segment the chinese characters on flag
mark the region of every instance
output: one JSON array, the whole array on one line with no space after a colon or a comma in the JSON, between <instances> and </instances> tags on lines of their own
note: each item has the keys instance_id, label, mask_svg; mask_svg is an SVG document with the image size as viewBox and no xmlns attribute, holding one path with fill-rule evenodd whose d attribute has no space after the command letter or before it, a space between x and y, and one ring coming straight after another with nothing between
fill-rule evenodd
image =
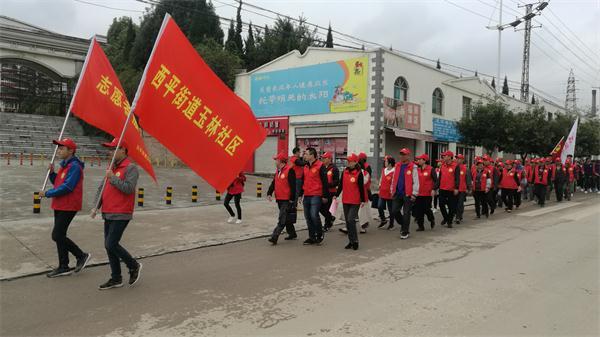
<instances>
[{"instance_id":1,"label":"chinese characters on flag","mask_svg":"<svg viewBox=\"0 0 600 337\"><path fill-rule=\"evenodd\" d=\"M177 156L193 170L219 191L225 190L243 168L257 147L261 145L266 136L264 129L260 127L248 105L225 85L201 58L171 17L167 14L158 36L133 103L134 112L138 117L142 127Z\"/></svg>"},{"instance_id":2,"label":"chinese characters on flag","mask_svg":"<svg viewBox=\"0 0 600 337\"><path fill-rule=\"evenodd\" d=\"M93 38L74 95L70 111L88 123L116 137L120 136L126 120L130 112L130 105L118 79L109 61L98 42ZM131 117L130 122L123 139L128 144L128 155L156 181L156 176L142 138L141 131L135 119Z\"/></svg>"}]
</instances>

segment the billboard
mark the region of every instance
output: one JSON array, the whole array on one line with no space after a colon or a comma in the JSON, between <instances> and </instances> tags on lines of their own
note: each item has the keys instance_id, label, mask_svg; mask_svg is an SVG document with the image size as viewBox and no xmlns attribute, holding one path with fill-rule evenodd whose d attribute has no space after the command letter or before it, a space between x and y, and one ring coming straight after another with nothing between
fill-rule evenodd
<instances>
[{"instance_id":1,"label":"billboard","mask_svg":"<svg viewBox=\"0 0 600 337\"><path fill-rule=\"evenodd\" d=\"M437 118L433 118L433 134L434 140L439 141L456 142L460 142L461 136L457 128L456 122L454 121Z\"/></svg>"},{"instance_id":2,"label":"billboard","mask_svg":"<svg viewBox=\"0 0 600 337\"><path fill-rule=\"evenodd\" d=\"M384 112L384 125L390 127L419 131L421 123L420 122L420 105L418 104L397 100L389 97L384 97L383 102Z\"/></svg>"},{"instance_id":3,"label":"billboard","mask_svg":"<svg viewBox=\"0 0 600 337\"><path fill-rule=\"evenodd\" d=\"M368 56L337 61L251 75L251 107L256 117L287 116L334 113L341 112L363 111L367 109L368 103L367 91L368 83Z\"/></svg>"}]
</instances>

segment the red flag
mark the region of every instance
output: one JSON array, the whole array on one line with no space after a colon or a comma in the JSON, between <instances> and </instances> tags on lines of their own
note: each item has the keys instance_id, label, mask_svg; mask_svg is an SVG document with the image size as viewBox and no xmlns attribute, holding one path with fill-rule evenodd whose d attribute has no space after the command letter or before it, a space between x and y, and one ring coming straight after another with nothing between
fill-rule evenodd
<instances>
[{"instance_id":1,"label":"red flag","mask_svg":"<svg viewBox=\"0 0 600 337\"><path fill-rule=\"evenodd\" d=\"M134 113L139 117L141 126L152 135L218 191L224 191L243 168L257 147L261 145L266 136L265 130L260 127L248 105L225 85L201 58L171 17L167 13L162 25L133 103Z\"/></svg>"},{"instance_id":2,"label":"red flag","mask_svg":"<svg viewBox=\"0 0 600 337\"><path fill-rule=\"evenodd\" d=\"M560 158L563 150L564 144L564 137L561 137L560 141L558 143L552 151L551 150L550 156L554 159L558 157Z\"/></svg>"},{"instance_id":3,"label":"red flag","mask_svg":"<svg viewBox=\"0 0 600 337\"><path fill-rule=\"evenodd\" d=\"M72 101L71 110L74 114L88 123L110 134L115 137L119 137L130 110L130 105L117 76L101 47L94 38L91 43ZM131 117L131 124L127 129L123 138L128 145L128 155L156 181L156 177L139 128L135 119Z\"/></svg>"}]
</instances>

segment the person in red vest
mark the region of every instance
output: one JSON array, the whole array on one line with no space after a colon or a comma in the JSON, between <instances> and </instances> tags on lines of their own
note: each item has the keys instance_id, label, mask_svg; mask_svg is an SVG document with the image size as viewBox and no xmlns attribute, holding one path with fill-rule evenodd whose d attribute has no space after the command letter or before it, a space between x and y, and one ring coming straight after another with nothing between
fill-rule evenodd
<instances>
[{"instance_id":1,"label":"person in red vest","mask_svg":"<svg viewBox=\"0 0 600 337\"><path fill-rule=\"evenodd\" d=\"M333 157L331 152L326 152L320 157L326 170L327 176L327 186L330 194L333 195L336 191L337 187L339 183L339 170L336 165L332 163ZM322 205L320 210L320 214L324 216L325 220L323 231L326 232L332 227L335 220L335 218L329 211L332 203L332 199L330 197L327 202Z\"/></svg>"},{"instance_id":2,"label":"person in red vest","mask_svg":"<svg viewBox=\"0 0 600 337\"><path fill-rule=\"evenodd\" d=\"M296 181L295 172L292 167L292 165L288 165L288 158L286 154L281 153L272 158L275 160L276 171L267 193L267 198L270 203L274 192L279 211L278 223L268 241L276 246L279 236L285 227L288 236L283 240L295 240L297 236L293 222L289 217L290 212L294 206L294 201L296 194Z\"/></svg>"},{"instance_id":3,"label":"person in red vest","mask_svg":"<svg viewBox=\"0 0 600 337\"><path fill-rule=\"evenodd\" d=\"M554 164L555 169L553 175L553 181L557 202L562 202L564 196L565 186L568 180L568 176L567 169L562 164L561 160L558 156L555 160L555 166Z\"/></svg>"},{"instance_id":4,"label":"person in red vest","mask_svg":"<svg viewBox=\"0 0 600 337\"><path fill-rule=\"evenodd\" d=\"M547 188L549 183L552 179L552 174L551 169L546 166L546 160L542 159L538 163L538 165L534 172L534 187L536 196L540 207L544 207L545 205Z\"/></svg>"},{"instance_id":5,"label":"person in red vest","mask_svg":"<svg viewBox=\"0 0 600 337\"><path fill-rule=\"evenodd\" d=\"M525 176L526 176L525 172L524 167L519 159L513 161L513 168L516 172L520 183L519 184L520 190L516 193L515 194L514 202L514 206L517 210L519 208L522 202L522 194L525 187L527 183Z\"/></svg>"},{"instance_id":6,"label":"person in red vest","mask_svg":"<svg viewBox=\"0 0 600 337\"><path fill-rule=\"evenodd\" d=\"M242 210L240 202L241 200L241 196L244 191L244 187L246 178L243 172L240 172L238 175L228 187L227 190L227 194L224 201L224 206L229 214L230 216L226 223L242 224ZM237 215L237 220L236 215L230 205L230 202L233 198L236 209Z\"/></svg>"},{"instance_id":7,"label":"person in red vest","mask_svg":"<svg viewBox=\"0 0 600 337\"><path fill-rule=\"evenodd\" d=\"M547 158L546 156L546 166L550 171L551 169L551 177L555 177L556 170L556 166L554 165L554 161L552 157L548 156ZM550 180L548 183L546 193L546 201L550 200L550 196L552 191L554 187L553 180Z\"/></svg>"},{"instance_id":8,"label":"person in red vest","mask_svg":"<svg viewBox=\"0 0 600 337\"><path fill-rule=\"evenodd\" d=\"M366 201L366 197L363 176L358 157L356 154L353 153L347 156L347 166L343 172L334 198L338 198L342 194L342 201L344 217L346 220L346 230L349 242L344 249L350 249L357 250L359 246L356 221L360 207L364 207Z\"/></svg>"},{"instance_id":9,"label":"person in red vest","mask_svg":"<svg viewBox=\"0 0 600 337\"><path fill-rule=\"evenodd\" d=\"M502 162L503 158L497 158L495 164L497 179L495 186L495 192L493 196L497 206L499 208L503 207L503 201L501 197L501 188L499 184L500 180L500 175L504 168L504 163Z\"/></svg>"},{"instance_id":10,"label":"person in red vest","mask_svg":"<svg viewBox=\"0 0 600 337\"><path fill-rule=\"evenodd\" d=\"M446 151L442 153L443 162L440 169L439 178L439 203L440 211L443 217L442 225L447 225L448 228L452 228L453 219L456 213L457 199L459 192L460 172L457 168L457 166L453 159L454 154L450 151Z\"/></svg>"},{"instance_id":11,"label":"person in red vest","mask_svg":"<svg viewBox=\"0 0 600 337\"><path fill-rule=\"evenodd\" d=\"M506 160L505 165L500 174L500 181L499 186L501 189L501 197L505 206L505 211L509 213L512 212L515 201L516 193L520 193L520 180L519 175L514 166L514 162L511 160Z\"/></svg>"},{"instance_id":12,"label":"person in red vest","mask_svg":"<svg viewBox=\"0 0 600 337\"><path fill-rule=\"evenodd\" d=\"M439 198L439 193L437 193L437 187L434 192L433 203L433 211L434 213L437 211ZM438 177L438 184L439 182L439 176L442 164L443 161L440 159L436 159L435 169L436 177Z\"/></svg>"},{"instance_id":13,"label":"person in red vest","mask_svg":"<svg viewBox=\"0 0 600 337\"><path fill-rule=\"evenodd\" d=\"M54 210L54 226L52 232L52 240L56 242L59 263L57 267L45 275L50 278L68 275L74 272L78 273L85 267L91 258L91 254L83 252L78 245L73 242L67 235L68 228L75 215L82 207L83 182L84 176L83 172L84 164L75 154L77 147L76 143L70 138L64 138L61 140L53 140L53 144L58 145L57 152L57 157L62 160L58 172L54 172L54 165L50 164L49 169L50 171L49 178L54 188L39 193L40 197L52 198L51 208ZM73 254L77 260L75 269L69 268L69 253Z\"/></svg>"},{"instance_id":14,"label":"person in red vest","mask_svg":"<svg viewBox=\"0 0 600 337\"><path fill-rule=\"evenodd\" d=\"M359 164L362 168L363 169L367 171L369 175L369 177L372 177L372 168L368 162L367 161L367 157L366 153L362 152L360 152L358 156L359 160ZM366 186L368 195L368 200L372 200L372 196L370 186L371 188L371 178L368 178L370 179L366 182Z\"/></svg>"},{"instance_id":15,"label":"person in red vest","mask_svg":"<svg viewBox=\"0 0 600 337\"><path fill-rule=\"evenodd\" d=\"M414 162L410 161L410 156L411 152L406 148L399 150L400 158L400 162L396 163L391 188L391 192L393 196L393 215L395 219L401 226L401 239L409 239L410 222L412 209L419 191L419 181L417 171L417 166Z\"/></svg>"},{"instance_id":16,"label":"person in red vest","mask_svg":"<svg viewBox=\"0 0 600 337\"><path fill-rule=\"evenodd\" d=\"M294 200L294 204L297 205L299 197L302 193L303 179L303 175L305 163L302 157L300 147L296 147L292 150L293 155L290 159L290 163L295 173L296 181L296 195Z\"/></svg>"},{"instance_id":17,"label":"person in red vest","mask_svg":"<svg viewBox=\"0 0 600 337\"><path fill-rule=\"evenodd\" d=\"M321 245L323 238L323 229L319 213L322 204L328 202L329 194L329 190L327 180L327 172L325 167L321 161L317 159L317 153L314 148L308 147L304 154L304 161L305 163L303 175L304 177L302 191L304 197L303 199L304 213L309 233L309 237L304 241L303 245Z\"/></svg>"},{"instance_id":18,"label":"person in red vest","mask_svg":"<svg viewBox=\"0 0 600 337\"><path fill-rule=\"evenodd\" d=\"M538 158L533 158L530 163L531 163L531 169L527 177L528 182L529 198L530 202L535 202L536 197L537 197L535 193L534 192L534 184L535 172L538 166L539 161Z\"/></svg>"},{"instance_id":19,"label":"person in red vest","mask_svg":"<svg viewBox=\"0 0 600 337\"><path fill-rule=\"evenodd\" d=\"M393 229L394 225L394 218L392 215L393 197L391 191L391 186L394 173L395 169L395 159L391 156L387 155L384 159L384 167L382 170L381 176L379 184L379 194L378 209L380 221L378 228L383 228L387 223L384 211L387 208L389 216L389 224L387 228L389 230Z\"/></svg>"},{"instance_id":20,"label":"person in red vest","mask_svg":"<svg viewBox=\"0 0 600 337\"><path fill-rule=\"evenodd\" d=\"M491 180L492 182L490 171L486 168L485 168L483 160L479 159L476 163L476 168L474 172L472 172L472 180L471 178L473 195L475 202L476 218L480 220L482 212L487 219L489 217L488 202L488 194L491 187Z\"/></svg>"},{"instance_id":21,"label":"person in red vest","mask_svg":"<svg viewBox=\"0 0 600 337\"><path fill-rule=\"evenodd\" d=\"M106 183L102 191L102 184L98 190L95 204L100 206L104 223L104 231L105 245L111 270L111 278L99 286L100 290L122 287L122 281L120 261L124 262L129 269L129 285L133 286L140 280L142 264L135 260L126 249L119 244L126 228L132 217L134 210L136 186L139 176L138 168L128 159L128 148L125 142L119 143L119 138L114 138L112 142L101 145L113 149L114 165L106 171ZM92 209L90 217L95 218L98 209Z\"/></svg>"},{"instance_id":22,"label":"person in red vest","mask_svg":"<svg viewBox=\"0 0 600 337\"><path fill-rule=\"evenodd\" d=\"M470 192L471 182L471 175L467 167L464 163L464 155L460 154L456 154L456 162L457 170L459 173L459 179L458 190L459 192L457 197L456 218L455 223L460 224L463 219L464 207L464 202L466 201L467 193Z\"/></svg>"},{"instance_id":23,"label":"person in red vest","mask_svg":"<svg viewBox=\"0 0 600 337\"><path fill-rule=\"evenodd\" d=\"M573 166L571 161L567 159L565 166L567 173L567 181L565 191L565 198L569 201L570 201L575 189L575 186L576 178L574 166Z\"/></svg>"},{"instance_id":24,"label":"person in red vest","mask_svg":"<svg viewBox=\"0 0 600 337\"><path fill-rule=\"evenodd\" d=\"M484 168L486 168L491 176L490 175L491 180L491 184L487 200L488 200L489 212L490 214L494 214L497 203L496 199L497 195L496 189L498 185L498 172L493 164L492 160L490 156L486 154L483 156Z\"/></svg>"},{"instance_id":25,"label":"person in red vest","mask_svg":"<svg viewBox=\"0 0 600 337\"><path fill-rule=\"evenodd\" d=\"M434 168L426 163L429 162L429 156L426 154L422 154L415 158L418 166L417 170L419 182L419 188L415 203L416 219L418 227L417 231L424 231L424 219L426 214L432 230L435 226L435 219L431 208L433 195L438 184L437 176Z\"/></svg>"},{"instance_id":26,"label":"person in red vest","mask_svg":"<svg viewBox=\"0 0 600 337\"><path fill-rule=\"evenodd\" d=\"M531 182L532 168L531 161L530 157L525 159L525 164L523 168L523 172L522 181L524 181L524 184L522 184L522 197L524 200L528 200L530 194L531 186Z\"/></svg>"}]
</instances>

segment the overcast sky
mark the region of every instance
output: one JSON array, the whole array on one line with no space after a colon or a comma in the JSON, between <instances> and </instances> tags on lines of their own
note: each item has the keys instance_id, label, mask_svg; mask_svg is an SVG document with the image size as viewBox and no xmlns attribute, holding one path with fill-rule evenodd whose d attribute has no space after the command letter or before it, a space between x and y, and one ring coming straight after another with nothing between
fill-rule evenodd
<instances>
[{"instance_id":1,"label":"overcast sky","mask_svg":"<svg viewBox=\"0 0 600 337\"><path fill-rule=\"evenodd\" d=\"M429 58L471 69L476 69L481 73L496 75L497 33L484 27L498 24L498 0L469 0L355 1L351 0L307 1L256 1L249 1L249 3L295 17L303 15L309 22L324 26L331 23L332 29L363 39ZM555 97L556 103L564 104L569 69L573 68L577 82L578 106L591 106L591 87L600 87L600 0L551 0L549 6L534 20L543 27L533 29L531 51L530 84ZM105 35L113 17L130 16L139 22L142 13L149 5L133 0L1 0L0 7L2 15L12 17L62 34L88 38L95 34ZM523 33L506 28L502 35L502 76L507 75L510 80L520 82L523 50ZM510 22L520 13L524 13L524 8L518 8L518 4L525 0L503 0L503 23ZM213 0L218 15L229 18L235 18L235 0ZM259 25L270 24L274 20L243 10L242 19ZM334 42L349 45L349 43L334 35ZM270 16L275 15L249 7L247 9ZM519 97L518 84L510 84L516 88L510 91ZM465 70L463 76L473 75ZM109 7L104 8L93 4Z\"/></svg>"}]
</instances>

